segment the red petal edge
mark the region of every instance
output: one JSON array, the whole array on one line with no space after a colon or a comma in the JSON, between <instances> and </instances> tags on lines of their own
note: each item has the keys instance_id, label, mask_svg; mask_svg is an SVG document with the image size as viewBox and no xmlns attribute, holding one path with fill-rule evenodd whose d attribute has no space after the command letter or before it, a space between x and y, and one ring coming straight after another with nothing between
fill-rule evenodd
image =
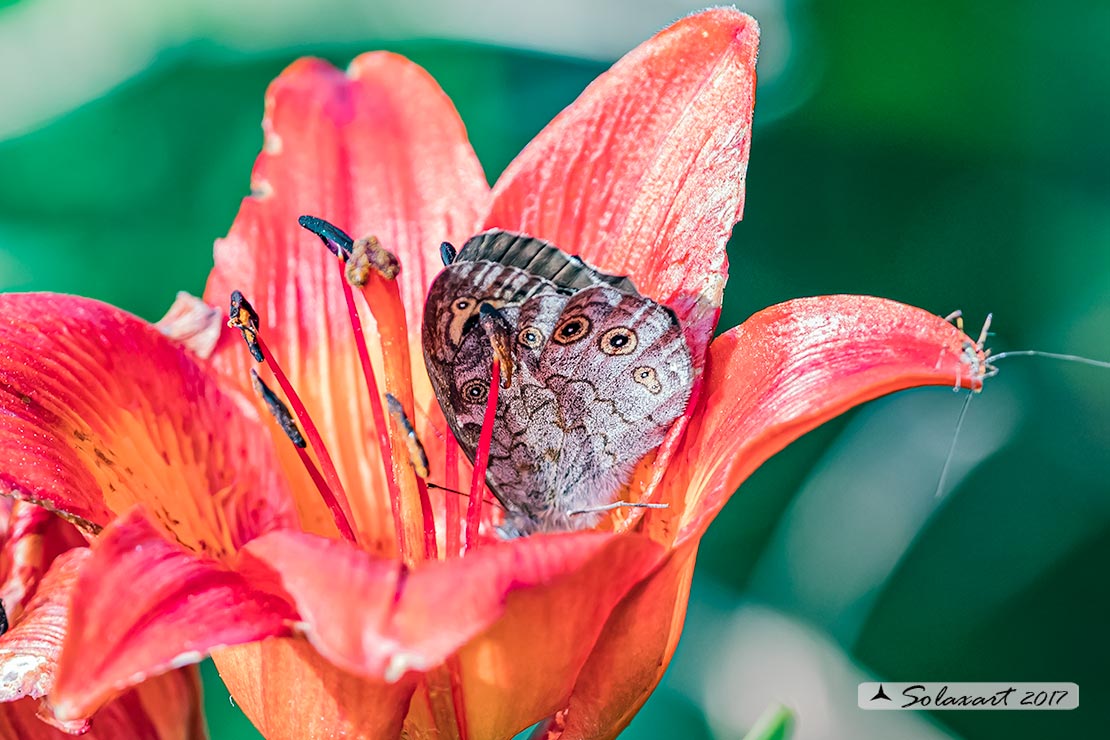
<instances>
[{"instance_id":1,"label":"red petal edge","mask_svg":"<svg viewBox=\"0 0 1110 740\"><path fill-rule=\"evenodd\" d=\"M731 8L704 11L679 21L635 49L594 82L513 161L494 187L494 205L484 225L521 231L547 239L608 273L628 274L642 293L675 309L685 329L698 366L717 320L727 271L726 243L742 212L754 98L758 24L751 18Z\"/></svg>"},{"instance_id":2,"label":"red petal edge","mask_svg":"<svg viewBox=\"0 0 1110 740\"><path fill-rule=\"evenodd\" d=\"M68 624L68 605L80 571L92 556L88 548L75 548L62 554L54 560L35 593L9 631L0 637L0 701L11 701L24 697L39 698L47 694L53 685L57 659Z\"/></svg>"},{"instance_id":3,"label":"red petal edge","mask_svg":"<svg viewBox=\"0 0 1110 740\"><path fill-rule=\"evenodd\" d=\"M942 318L915 307L868 296L838 295L793 300L764 310L714 340L710 348L705 393L664 482L663 500L672 502L672 508L651 517L653 525L675 533L673 517L681 516L678 541L699 536L738 486L765 460L813 428L861 403L898 390L927 385L946 385L981 389L986 356L967 335Z\"/></svg>"},{"instance_id":4,"label":"red petal edge","mask_svg":"<svg viewBox=\"0 0 1110 740\"><path fill-rule=\"evenodd\" d=\"M64 721L88 715L119 692L159 673L200 661L212 649L289 633L287 623L296 616L286 602L252 587L245 578L213 560L196 556L170 540L147 519L142 509L137 507L104 530L92 547L92 554L81 570L72 598L69 628L65 637L50 698L56 716Z\"/></svg>"},{"instance_id":5,"label":"red petal edge","mask_svg":"<svg viewBox=\"0 0 1110 740\"><path fill-rule=\"evenodd\" d=\"M152 679L124 694L104 707L88 722L59 723L43 713L38 701L28 698L0 705L0 737L24 740L65 740L79 733L86 740L206 740L207 735L202 708L200 679L194 667L172 672Z\"/></svg>"}]
</instances>

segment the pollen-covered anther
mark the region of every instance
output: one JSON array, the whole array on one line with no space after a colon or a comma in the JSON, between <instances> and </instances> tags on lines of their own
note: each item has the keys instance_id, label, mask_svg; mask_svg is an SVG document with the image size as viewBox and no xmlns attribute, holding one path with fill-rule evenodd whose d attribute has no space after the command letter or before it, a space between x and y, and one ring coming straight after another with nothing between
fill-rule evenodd
<instances>
[{"instance_id":1,"label":"pollen-covered anther","mask_svg":"<svg viewBox=\"0 0 1110 740\"><path fill-rule=\"evenodd\" d=\"M425 480L429 476L428 458L411 422L408 418L401 403L392 394L386 393L385 397L390 414L398 425L404 431L406 444L411 464L417 476Z\"/></svg>"},{"instance_id":2,"label":"pollen-covered anther","mask_svg":"<svg viewBox=\"0 0 1110 740\"><path fill-rule=\"evenodd\" d=\"M501 370L501 379L502 387L510 388L514 367L510 349L511 345L512 329L508 321L500 311L489 303L482 303L479 309L479 324L489 339L495 360L499 362Z\"/></svg>"},{"instance_id":3,"label":"pollen-covered anther","mask_svg":"<svg viewBox=\"0 0 1110 740\"><path fill-rule=\"evenodd\" d=\"M305 439L286 405L263 381L256 370L252 368L250 371L252 383L255 391L264 402L282 430L294 445L299 448L305 448L307 444Z\"/></svg>"},{"instance_id":4,"label":"pollen-covered anther","mask_svg":"<svg viewBox=\"0 0 1110 740\"><path fill-rule=\"evenodd\" d=\"M258 362L263 362L265 358L258 340L259 319L257 314L249 302L240 291L236 290L231 293L229 316L227 324L230 328L239 330L253 358Z\"/></svg>"}]
</instances>

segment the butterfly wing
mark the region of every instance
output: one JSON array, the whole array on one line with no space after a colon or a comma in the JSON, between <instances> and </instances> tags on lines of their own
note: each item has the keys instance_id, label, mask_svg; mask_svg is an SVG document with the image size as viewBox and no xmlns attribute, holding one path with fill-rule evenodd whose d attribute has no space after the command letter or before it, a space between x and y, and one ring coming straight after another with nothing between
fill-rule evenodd
<instances>
[{"instance_id":1,"label":"butterfly wing","mask_svg":"<svg viewBox=\"0 0 1110 740\"><path fill-rule=\"evenodd\" d=\"M511 346L514 368L509 387L500 391L486 482L507 509L505 531L514 534L582 528L597 518L572 513L614 501L639 459L660 444L670 424L686 408L693 376L689 350L672 311L638 294L627 278L605 275L544 241L496 230L472 238L431 285L424 316L423 345L429 376L447 420L468 459L474 461L489 389L492 349L477 317L482 302L499 309L512 328Z\"/></svg>"},{"instance_id":2,"label":"butterfly wing","mask_svg":"<svg viewBox=\"0 0 1110 740\"><path fill-rule=\"evenodd\" d=\"M576 292L563 304L556 317L552 302L538 297L524 303L519 313L520 337L531 329L547 338L539 350L521 351L521 385L517 407L509 400L510 416L523 418L509 452L516 470L530 461L528 480L520 490L527 510L539 513L539 529L568 529L588 526L597 518L578 513L611 503L627 483L634 467L645 454L659 446L672 422L683 412L689 399L693 374L689 350L676 319L668 309L648 299L607 286L596 286ZM519 522L517 527L527 529L529 522Z\"/></svg>"}]
</instances>

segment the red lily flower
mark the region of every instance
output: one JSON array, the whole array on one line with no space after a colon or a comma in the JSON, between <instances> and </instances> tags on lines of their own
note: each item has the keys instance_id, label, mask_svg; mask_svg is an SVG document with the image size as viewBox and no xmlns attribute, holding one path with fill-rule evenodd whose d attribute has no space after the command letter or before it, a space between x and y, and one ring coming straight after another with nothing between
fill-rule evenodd
<instances>
[{"instance_id":1,"label":"red lily flower","mask_svg":"<svg viewBox=\"0 0 1110 740\"><path fill-rule=\"evenodd\" d=\"M81 567L91 556L85 541L74 527L43 508L8 498L0 501L0 601L3 605L3 633L0 637L0 701L0 737L28 740L55 740L86 731L89 738L146 738L152 740L185 740L205 738L199 679L195 668L189 667L163 674L123 693L95 713L95 729L90 729L90 721L56 722L48 708L40 710L40 701L52 688L57 656L68 619L66 605Z\"/></svg>"},{"instance_id":2,"label":"red lily flower","mask_svg":"<svg viewBox=\"0 0 1110 740\"><path fill-rule=\"evenodd\" d=\"M315 59L293 63L268 91L264 147L253 172L253 185L227 238L219 242L204 303L220 307L238 289L258 308L266 379L287 380L318 430L304 429L320 472L316 475L251 395L248 370L255 366L235 333L215 327L223 313L186 300L159 331L110 307L73 297L0 296L0 490L61 510L91 533L101 527L73 586L68 625L49 700L59 720L81 719L140 681L211 654L236 701L267 737L395 736L508 737L545 717L552 737L611 737L626 725L661 677L680 634L698 540L733 490L763 461L803 433L856 404L898 389L929 384L980 386L984 354L959 330L925 311L877 298L846 296L801 299L767 309L712 341L727 270L726 241L741 212L751 126L758 28L746 15L720 8L683 19L633 51L593 84L516 159L490 191L452 104L424 71L398 56L379 53L356 58L346 75ZM464 549L456 495L430 495L413 474L400 425L384 422L376 394L368 394L337 261L295 223L305 213L320 215L357 235L373 233L401 262L396 281L372 273L355 304L371 364L426 444L433 479L453 488L465 470L445 462L452 449L423 366L418 331L425 293L440 264L436 246L496 226L548 239L606 272L629 275L642 293L672 307L684 326L698 373L692 404L659 451L639 466L629 495L668 504L666 509L616 512L596 531L536 535L504 542L487 533Z\"/></svg>"}]
</instances>

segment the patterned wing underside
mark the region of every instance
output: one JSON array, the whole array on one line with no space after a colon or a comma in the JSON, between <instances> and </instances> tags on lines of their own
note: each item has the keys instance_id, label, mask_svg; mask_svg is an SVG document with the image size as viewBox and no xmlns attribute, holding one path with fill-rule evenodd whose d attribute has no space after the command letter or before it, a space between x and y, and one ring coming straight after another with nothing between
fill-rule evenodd
<instances>
[{"instance_id":1,"label":"patterned wing underside","mask_svg":"<svg viewBox=\"0 0 1110 740\"><path fill-rule=\"evenodd\" d=\"M689 351L671 310L639 295L627 279L608 276L538 240L499 232L474 237L433 283L424 316L424 346L430 377L447 419L468 458L474 460L489 384L492 353L487 337L477 322L478 307L486 301L499 309L513 328L512 353L515 367L509 388L501 388L486 479L507 510L504 532L513 535L580 528L594 524L596 516L574 513L614 501L640 458L660 444L671 422L681 414L689 398L692 370Z\"/></svg>"}]
</instances>

